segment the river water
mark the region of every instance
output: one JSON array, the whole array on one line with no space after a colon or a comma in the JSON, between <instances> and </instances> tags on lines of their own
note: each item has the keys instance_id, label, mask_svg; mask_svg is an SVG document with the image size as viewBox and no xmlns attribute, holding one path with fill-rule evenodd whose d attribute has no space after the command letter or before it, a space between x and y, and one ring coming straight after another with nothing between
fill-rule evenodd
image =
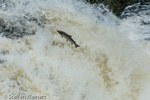
<instances>
[{"instance_id":1,"label":"river water","mask_svg":"<svg viewBox=\"0 0 150 100\"><path fill-rule=\"evenodd\" d=\"M9 0L7 1L3 0L0 4L0 23L1 27L0 40L0 100L15 99L21 100L26 99L33 100L41 98L40 100L114 100L149 100L150 96L150 46L150 23L150 16L147 14L137 14L121 19L118 18L114 15L102 5L99 6L87 4L81 1L75 0L21 0ZM74 40L81 47L76 48L68 41L57 33L57 30L61 30L71 35ZM148 9L144 12L148 12Z\"/></svg>"}]
</instances>

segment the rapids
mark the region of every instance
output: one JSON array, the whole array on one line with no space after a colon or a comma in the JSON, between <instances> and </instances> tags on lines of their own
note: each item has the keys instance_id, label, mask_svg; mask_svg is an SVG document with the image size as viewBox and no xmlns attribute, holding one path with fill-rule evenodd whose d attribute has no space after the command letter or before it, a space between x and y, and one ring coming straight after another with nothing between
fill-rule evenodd
<instances>
[{"instance_id":1,"label":"rapids","mask_svg":"<svg viewBox=\"0 0 150 100\"><path fill-rule=\"evenodd\" d=\"M150 42L146 38L150 38L150 31L149 24L145 25L141 22L149 22L150 17L146 15L136 15L122 19L118 18L110 12L107 8L102 5L93 5L87 4L80 0L29 0L7 0L9 1L1 0L4 2L0 2L0 32L1 30L0 37L0 100L14 99L23 100L35 100L36 97L41 97L40 100L114 100L149 100L150 96L150 46ZM58 34L56 30L61 30L71 35L76 42L81 46L76 48ZM16 28L12 32L12 28ZM43 95L46 98L42 98Z\"/></svg>"}]
</instances>

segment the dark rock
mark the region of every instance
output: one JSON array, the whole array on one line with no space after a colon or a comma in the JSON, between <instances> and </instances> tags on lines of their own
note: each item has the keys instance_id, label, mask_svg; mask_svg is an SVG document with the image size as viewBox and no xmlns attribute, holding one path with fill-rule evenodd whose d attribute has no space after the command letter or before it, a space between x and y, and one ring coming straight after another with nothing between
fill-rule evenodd
<instances>
[{"instance_id":1,"label":"dark rock","mask_svg":"<svg viewBox=\"0 0 150 100\"><path fill-rule=\"evenodd\" d=\"M0 9L4 11L8 10L10 8L15 6L14 3L13 3L9 0L0 0Z\"/></svg>"},{"instance_id":2,"label":"dark rock","mask_svg":"<svg viewBox=\"0 0 150 100\"><path fill-rule=\"evenodd\" d=\"M0 64L4 63L5 61L0 59Z\"/></svg>"},{"instance_id":3,"label":"dark rock","mask_svg":"<svg viewBox=\"0 0 150 100\"><path fill-rule=\"evenodd\" d=\"M26 15L23 17L11 16L14 17L19 18L16 20L0 19L0 34L2 34L2 36L7 38L14 39L22 38L23 36L30 35L35 35L36 33L36 29L31 26L30 28L28 24L29 23L33 23L38 26L40 27L44 27L45 23L46 24L43 18L42 17L38 17L38 18L32 16L28 14L29 15Z\"/></svg>"},{"instance_id":4,"label":"dark rock","mask_svg":"<svg viewBox=\"0 0 150 100\"><path fill-rule=\"evenodd\" d=\"M5 55L9 53L9 51L0 51L0 55ZM2 64L7 61L3 59L0 59L0 64Z\"/></svg>"},{"instance_id":5,"label":"dark rock","mask_svg":"<svg viewBox=\"0 0 150 100\"><path fill-rule=\"evenodd\" d=\"M150 25L150 22L148 22L142 21L142 25Z\"/></svg>"},{"instance_id":6,"label":"dark rock","mask_svg":"<svg viewBox=\"0 0 150 100\"><path fill-rule=\"evenodd\" d=\"M150 38L146 38L143 40L150 41Z\"/></svg>"},{"instance_id":7,"label":"dark rock","mask_svg":"<svg viewBox=\"0 0 150 100\"><path fill-rule=\"evenodd\" d=\"M9 53L9 51L1 51L0 54L5 55Z\"/></svg>"},{"instance_id":8,"label":"dark rock","mask_svg":"<svg viewBox=\"0 0 150 100\"><path fill-rule=\"evenodd\" d=\"M136 3L132 5L126 7L122 13L120 17L120 18L124 18L129 17L136 15L139 16L143 15L150 16L150 9L149 11L150 7L150 2L144 2L146 3L141 5L141 3ZM149 21L144 22L146 21L142 21L142 24L147 25L145 24L149 24Z\"/></svg>"},{"instance_id":9,"label":"dark rock","mask_svg":"<svg viewBox=\"0 0 150 100\"><path fill-rule=\"evenodd\" d=\"M120 16L122 11L123 11L125 7L136 3L140 3L142 5L148 2L150 2L149 0L86 0L86 1L91 3L92 4L96 3L97 4L103 3L104 5L108 5L108 6L112 11L115 15Z\"/></svg>"}]
</instances>

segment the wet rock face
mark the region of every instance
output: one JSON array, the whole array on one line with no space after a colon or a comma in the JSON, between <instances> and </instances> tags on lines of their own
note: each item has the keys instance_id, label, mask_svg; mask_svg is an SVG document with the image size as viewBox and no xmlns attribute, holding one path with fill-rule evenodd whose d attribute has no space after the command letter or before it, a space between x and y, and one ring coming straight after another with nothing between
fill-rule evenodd
<instances>
[{"instance_id":1,"label":"wet rock face","mask_svg":"<svg viewBox=\"0 0 150 100\"><path fill-rule=\"evenodd\" d=\"M109 5L109 8L113 11L114 14L116 15L119 16L124 9L127 5L130 5L135 3L138 2L138 0L109 0L104 2L105 5ZM110 4L110 5L109 4Z\"/></svg>"},{"instance_id":2,"label":"wet rock face","mask_svg":"<svg viewBox=\"0 0 150 100\"><path fill-rule=\"evenodd\" d=\"M27 32L26 29L27 28L22 27L18 27L14 25L12 24L14 23L8 22L3 21L5 20L0 20L0 34L2 34L2 36L7 38L16 39L21 38L26 35L33 35L35 34L34 30L32 33Z\"/></svg>"},{"instance_id":3,"label":"wet rock face","mask_svg":"<svg viewBox=\"0 0 150 100\"><path fill-rule=\"evenodd\" d=\"M4 11L5 11L10 8L15 6L14 3L13 3L9 0L0 0L0 9Z\"/></svg>"},{"instance_id":4,"label":"wet rock face","mask_svg":"<svg viewBox=\"0 0 150 100\"><path fill-rule=\"evenodd\" d=\"M38 27L45 27L46 21L45 23L44 17L37 13L30 14L30 13L25 12L21 14L16 14L16 15L12 13L11 14L11 10L14 10L15 6L15 4L9 0L0 0L0 10L2 13L2 15L0 17L0 34L3 38L4 37L12 39L16 39L21 38L24 36L28 35L32 35L36 34L36 30L37 32ZM22 4L22 6L26 5L30 2L26 2ZM4 14L9 13L9 16L8 16Z\"/></svg>"},{"instance_id":5,"label":"wet rock face","mask_svg":"<svg viewBox=\"0 0 150 100\"><path fill-rule=\"evenodd\" d=\"M0 17L0 35L2 35L4 37L14 39L20 38L24 36L25 34L28 35L26 34L30 34L32 33L27 33L24 28L21 28L23 24L20 23L20 27L17 26L15 22L11 21L8 20L6 16L6 18L2 17ZM13 8L11 7L15 7L14 3L13 3L9 0L0 0L0 10L4 12L7 12L7 10ZM13 15L12 17L14 17Z\"/></svg>"},{"instance_id":6,"label":"wet rock face","mask_svg":"<svg viewBox=\"0 0 150 100\"><path fill-rule=\"evenodd\" d=\"M96 3L97 4L101 3L105 0L86 0L86 1L91 3L92 4Z\"/></svg>"},{"instance_id":7,"label":"wet rock face","mask_svg":"<svg viewBox=\"0 0 150 100\"><path fill-rule=\"evenodd\" d=\"M9 51L0 51L0 55L4 55L3 56L9 53ZM0 59L0 64L2 64L6 62L6 60L2 59Z\"/></svg>"},{"instance_id":8,"label":"wet rock face","mask_svg":"<svg viewBox=\"0 0 150 100\"><path fill-rule=\"evenodd\" d=\"M37 17L39 18L34 17L31 15L25 15L27 16L20 17L16 16L12 16L12 18L18 17L17 18L16 20L10 20L6 18L7 19L1 18L0 21L0 35L2 35L2 37L10 38L11 39L15 39L22 38L24 36L28 35L32 35L36 34L36 28L33 28L32 25L35 25L40 27L44 27L45 22L43 18L41 17Z\"/></svg>"},{"instance_id":9,"label":"wet rock face","mask_svg":"<svg viewBox=\"0 0 150 100\"><path fill-rule=\"evenodd\" d=\"M5 61L0 59L0 64L4 63Z\"/></svg>"},{"instance_id":10,"label":"wet rock face","mask_svg":"<svg viewBox=\"0 0 150 100\"><path fill-rule=\"evenodd\" d=\"M91 3L92 4L97 3L95 4L103 3L104 5L108 5L110 9L111 10L112 10L115 15L120 16L122 11L123 11L126 6L134 4L140 2L138 3L144 4L148 2L150 2L149 0L86 0L86 1Z\"/></svg>"},{"instance_id":11,"label":"wet rock face","mask_svg":"<svg viewBox=\"0 0 150 100\"><path fill-rule=\"evenodd\" d=\"M146 16L150 16L150 2L143 2L145 3L140 4L142 3L136 3L132 5L126 7L122 13L121 14L120 18L124 18L134 16L135 15L140 16L145 15ZM150 22L148 21L146 22L144 21L141 22L146 25L148 23Z\"/></svg>"}]
</instances>

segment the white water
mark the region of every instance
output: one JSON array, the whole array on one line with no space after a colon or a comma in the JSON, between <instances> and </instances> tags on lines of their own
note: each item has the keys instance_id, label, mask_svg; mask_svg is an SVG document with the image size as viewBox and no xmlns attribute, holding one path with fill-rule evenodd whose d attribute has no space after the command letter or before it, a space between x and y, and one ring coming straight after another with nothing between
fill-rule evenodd
<instances>
[{"instance_id":1,"label":"white water","mask_svg":"<svg viewBox=\"0 0 150 100\"><path fill-rule=\"evenodd\" d=\"M140 21L144 16L136 16L121 20L117 19L110 11L104 15L102 13L103 11L100 7L98 11L94 6L74 0L32 0L26 5L22 4L28 0L10 0L15 3L15 6L7 10L0 10L0 19L4 19L6 21L15 23L17 27L24 27L17 23L19 19L23 19L25 15L31 15L38 19L44 18L45 23L40 26L33 22L27 21L25 28L29 31L35 30L36 34L34 35L27 35L22 38L15 40L0 36L0 51L7 51L5 55L1 53L0 58L6 62L0 63L0 100L6 100L5 97L10 100L10 96L17 96L15 95L27 96L31 95L36 96L46 96L47 100L150 100L150 72L150 60L149 56L150 44L148 41L144 41L142 37L145 31L150 31L147 27L140 26ZM63 38L55 31L61 30L66 32L71 35L76 42L80 45L80 48L76 48Z\"/></svg>"}]
</instances>

